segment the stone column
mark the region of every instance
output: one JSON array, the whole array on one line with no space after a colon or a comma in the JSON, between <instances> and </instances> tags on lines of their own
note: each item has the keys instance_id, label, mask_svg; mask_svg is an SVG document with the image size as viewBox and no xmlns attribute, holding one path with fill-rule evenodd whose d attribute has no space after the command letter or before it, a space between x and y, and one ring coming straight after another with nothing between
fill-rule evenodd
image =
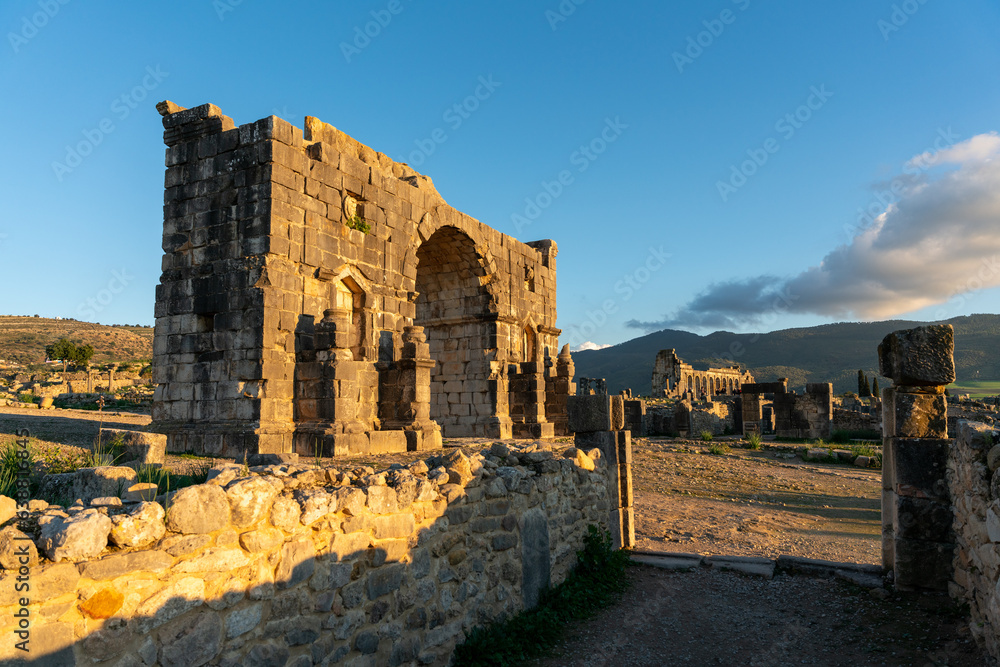
<instances>
[{"instance_id":1,"label":"stone column","mask_svg":"<svg viewBox=\"0 0 1000 667\"><path fill-rule=\"evenodd\" d=\"M569 428L575 433L575 447L587 451L597 447L607 465L604 469L608 479L610 510L609 524L613 545L616 549L633 547L635 543L633 495L631 467L632 455L630 432L625 429L623 396L609 396L605 393L567 397L567 408Z\"/></svg>"},{"instance_id":2,"label":"stone column","mask_svg":"<svg viewBox=\"0 0 1000 667\"><path fill-rule=\"evenodd\" d=\"M357 368L350 347L350 312L344 309L326 309L324 313L324 319L316 324L314 337L319 374L316 395L317 436L322 440L323 454L327 456L368 453L368 438L365 425L358 421L358 405Z\"/></svg>"},{"instance_id":3,"label":"stone column","mask_svg":"<svg viewBox=\"0 0 1000 667\"><path fill-rule=\"evenodd\" d=\"M430 373L436 362L432 360L423 327L417 326L405 326L402 338L403 344L399 363L402 399L398 413L398 421L390 425L391 428L400 428L406 432L407 450L412 451L441 448L442 442L440 426L430 418Z\"/></svg>"},{"instance_id":4,"label":"stone column","mask_svg":"<svg viewBox=\"0 0 1000 667\"><path fill-rule=\"evenodd\" d=\"M549 375L546 379L546 419L553 424L554 435L558 436L571 435L572 433L569 429L566 408L566 402L568 397L576 394L576 387L573 379L575 372L575 365L572 359L568 344L566 344L559 353L555 366L555 373Z\"/></svg>"},{"instance_id":5,"label":"stone column","mask_svg":"<svg viewBox=\"0 0 1000 667\"><path fill-rule=\"evenodd\" d=\"M523 421L516 421L513 425L513 434L515 438L554 438L554 425L546 421L545 408L546 382L544 371L536 361L531 362L522 362L519 366L519 373L511 379L515 384L514 389L521 407Z\"/></svg>"},{"instance_id":6,"label":"stone column","mask_svg":"<svg viewBox=\"0 0 1000 667\"><path fill-rule=\"evenodd\" d=\"M950 492L946 477L946 467L950 445L947 430L947 406L944 387L955 380L953 328L949 325L932 325L888 334L878 347L880 374L893 380L893 386L883 389L883 444L882 513L883 566L894 571L894 585L901 590L927 589L946 590L951 577L954 541Z\"/></svg>"}]
</instances>

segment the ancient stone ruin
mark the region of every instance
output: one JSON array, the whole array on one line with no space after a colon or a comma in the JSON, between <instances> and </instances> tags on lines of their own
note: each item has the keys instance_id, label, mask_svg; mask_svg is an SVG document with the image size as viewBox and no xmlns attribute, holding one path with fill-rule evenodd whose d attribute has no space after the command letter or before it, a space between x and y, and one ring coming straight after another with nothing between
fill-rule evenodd
<instances>
[{"instance_id":1,"label":"ancient stone ruin","mask_svg":"<svg viewBox=\"0 0 1000 667\"><path fill-rule=\"evenodd\" d=\"M780 437L816 439L828 439L831 433L833 406L831 383L807 383L805 394L798 394L787 387L788 380L784 378L777 382L745 384L742 389L741 400L743 433L755 432L760 433L771 432ZM764 402L770 402L771 410L765 421Z\"/></svg>"},{"instance_id":2,"label":"ancient stone ruin","mask_svg":"<svg viewBox=\"0 0 1000 667\"><path fill-rule=\"evenodd\" d=\"M684 363L676 354L676 349L663 349L657 354L652 375L652 387L651 396L699 400L704 400L715 395L730 395L739 393L741 385L755 382L753 375L748 371L741 371L738 364L727 368L710 368L704 371L694 370L691 364Z\"/></svg>"},{"instance_id":3,"label":"ancient stone ruin","mask_svg":"<svg viewBox=\"0 0 1000 667\"><path fill-rule=\"evenodd\" d=\"M904 589L924 588L946 589L953 573L954 534L952 528L952 496L946 474L952 444L948 438L945 387L956 379L953 357L954 335L951 325L937 325L895 332L885 337L878 350L881 375L893 379L893 387L883 388L883 407L884 413L882 519L883 565L894 571L896 587Z\"/></svg>"},{"instance_id":4,"label":"ancient stone ruin","mask_svg":"<svg viewBox=\"0 0 1000 667\"><path fill-rule=\"evenodd\" d=\"M166 164L162 275L156 294L153 372L157 385L151 429L168 435L168 450L241 457L246 453L374 453L439 447L443 436L546 437L566 433L565 400L572 392L572 361L567 347L557 354L560 330L556 328L556 244L550 240L521 243L448 206L428 179L317 119L306 117L305 132L274 116L238 127L211 104L187 109L162 101Z\"/></svg>"}]
</instances>

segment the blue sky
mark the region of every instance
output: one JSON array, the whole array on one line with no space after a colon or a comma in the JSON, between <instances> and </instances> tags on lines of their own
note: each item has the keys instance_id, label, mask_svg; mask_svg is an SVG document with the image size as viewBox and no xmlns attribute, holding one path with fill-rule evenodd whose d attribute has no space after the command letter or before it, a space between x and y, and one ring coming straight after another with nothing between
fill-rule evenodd
<instances>
[{"instance_id":1,"label":"blue sky","mask_svg":"<svg viewBox=\"0 0 1000 667\"><path fill-rule=\"evenodd\" d=\"M394 0L335 4L222 0L129 3L9 0L0 5L3 144L3 209L0 215L0 314L37 314L111 323L153 324L154 289L160 274L163 166L162 126L154 105L165 98L187 107L213 102L240 125L274 113L301 127L304 115L314 115L429 176L449 204L522 241L551 238L558 242L559 319L564 342L614 344L665 326L696 331L773 329L852 319L938 319L976 312L1000 312L1000 270L991 259L1000 251L1000 180L992 158L1000 153L1000 46L1000 8L986 0L824 3L736 1L611 3L603 0L495 3Z\"/></svg>"}]
</instances>

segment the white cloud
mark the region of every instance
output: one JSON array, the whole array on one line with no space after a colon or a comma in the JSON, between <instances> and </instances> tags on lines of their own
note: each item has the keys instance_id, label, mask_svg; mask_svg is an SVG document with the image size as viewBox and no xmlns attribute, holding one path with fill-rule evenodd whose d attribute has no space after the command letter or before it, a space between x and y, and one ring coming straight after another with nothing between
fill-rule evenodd
<instances>
[{"instance_id":1,"label":"white cloud","mask_svg":"<svg viewBox=\"0 0 1000 667\"><path fill-rule=\"evenodd\" d=\"M1000 284L1000 159L1000 135L989 132L933 153L924 153L906 162L906 168L957 165L955 169L934 176L928 173L905 181L898 198L868 228L859 230L850 242L829 252L820 263L793 277L784 279L766 275L714 284L671 316L659 322L628 322L628 326L649 330L671 326L722 327L757 323L775 314L806 313L845 318L883 319L944 302L957 295Z\"/></svg>"},{"instance_id":2,"label":"white cloud","mask_svg":"<svg viewBox=\"0 0 1000 667\"><path fill-rule=\"evenodd\" d=\"M599 350L607 348L612 346L609 344L598 344L591 341L586 341L578 346L578 347L572 350L572 352L576 352L588 350Z\"/></svg>"}]
</instances>

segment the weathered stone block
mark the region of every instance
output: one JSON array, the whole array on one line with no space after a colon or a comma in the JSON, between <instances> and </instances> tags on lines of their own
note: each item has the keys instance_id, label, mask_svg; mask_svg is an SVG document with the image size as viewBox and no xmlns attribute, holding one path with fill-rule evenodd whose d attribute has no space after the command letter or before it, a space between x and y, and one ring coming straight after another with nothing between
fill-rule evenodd
<instances>
[{"instance_id":1,"label":"weathered stone block","mask_svg":"<svg viewBox=\"0 0 1000 667\"><path fill-rule=\"evenodd\" d=\"M569 428L571 432L580 433L610 431L614 430L614 420L612 410L612 397L602 395L567 396L567 411Z\"/></svg>"},{"instance_id":2,"label":"weathered stone block","mask_svg":"<svg viewBox=\"0 0 1000 667\"><path fill-rule=\"evenodd\" d=\"M896 331L886 336L878 347L880 374L893 380L896 385L930 386L951 384L956 379L953 355L954 351L954 331L952 325L929 325L907 330Z\"/></svg>"},{"instance_id":3,"label":"weathered stone block","mask_svg":"<svg viewBox=\"0 0 1000 667\"><path fill-rule=\"evenodd\" d=\"M946 590L951 579L954 544L932 542L921 540L909 540L896 537L894 541L894 570L895 574L894 585L901 590L927 589L932 590Z\"/></svg>"},{"instance_id":4,"label":"weathered stone block","mask_svg":"<svg viewBox=\"0 0 1000 667\"><path fill-rule=\"evenodd\" d=\"M943 439L948 437L947 426L947 404L945 394L912 393L902 391L897 387L893 393L892 406L894 413L892 422L895 428L894 436L906 438L936 438Z\"/></svg>"},{"instance_id":5,"label":"weathered stone block","mask_svg":"<svg viewBox=\"0 0 1000 667\"><path fill-rule=\"evenodd\" d=\"M951 441L943 439L905 438L892 438L890 442L894 473L894 490L897 495L921 498L930 498L945 501L950 501L950 493L945 475Z\"/></svg>"},{"instance_id":6,"label":"weathered stone block","mask_svg":"<svg viewBox=\"0 0 1000 667\"><path fill-rule=\"evenodd\" d=\"M167 528L172 531L187 534L209 533L226 527L230 520L230 506L225 492L218 486L207 484L200 484L182 489L171 495L167 517Z\"/></svg>"},{"instance_id":7,"label":"weathered stone block","mask_svg":"<svg viewBox=\"0 0 1000 667\"><path fill-rule=\"evenodd\" d=\"M525 512L519 519L519 526L521 538L521 561L522 597L524 608L531 609L537 605L541 591L549 586L551 577L550 546L548 519L544 512L536 507Z\"/></svg>"},{"instance_id":8,"label":"weathered stone block","mask_svg":"<svg viewBox=\"0 0 1000 667\"><path fill-rule=\"evenodd\" d=\"M953 513L949 503L922 498L896 495L894 506L894 534L897 539L920 540L935 542L953 542L954 538L952 533Z\"/></svg>"},{"instance_id":9,"label":"weathered stone block","mask_svg":"<svg viewBox=\"0 0 1000 667\"><path fill-rule=\"evenodd\" d=\"M99 435L102 444L119 443L124 448L119 462L123 463L132 461L143 464L163 464L167 441L167 436L163 434L130 430L112 429L106 429L102 428Z\"/></svg>"}]
</instances>

